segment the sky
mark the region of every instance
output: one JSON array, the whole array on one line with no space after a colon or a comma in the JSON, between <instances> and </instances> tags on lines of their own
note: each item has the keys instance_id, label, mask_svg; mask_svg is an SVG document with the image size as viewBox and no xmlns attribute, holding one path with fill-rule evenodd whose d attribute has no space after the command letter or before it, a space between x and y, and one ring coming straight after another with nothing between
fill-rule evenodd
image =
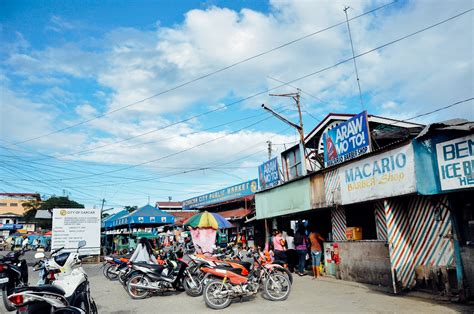
<instances>
[{"instance_id":1,"label":"sky","mask_svg":"<svg viewBox=\"0 0 474 314\"><path fill-rule=\"evenodd\" d=\"M67 195L88 207L97 206L105 199L105 208L118 208L169 200L182 200L255 178L258 165L267 159L267 141L271 141L274 156L297 141L296 132L260 108L263 103L296 122L298 118L296 108L291 99L272 96L268 93L291 93L301 88L304 129L307 134L329 113L358 113L366 109L369 114L405 119L434 110L473 96L474 15L473 10L426 31L365 54L369 51L473 8L474 1L458 0L383 1L379 0L349 1L328 0L214 1L20 1L0 0L0 192L37 192L44 196ZM454 118L474 119L474 103L470 101L414 120L422 124ZM359 74L362 96L360 101L344 11L346 4L354 47ZM372 13L358 16L381 6Z\"/></svg>"}]
</instances>

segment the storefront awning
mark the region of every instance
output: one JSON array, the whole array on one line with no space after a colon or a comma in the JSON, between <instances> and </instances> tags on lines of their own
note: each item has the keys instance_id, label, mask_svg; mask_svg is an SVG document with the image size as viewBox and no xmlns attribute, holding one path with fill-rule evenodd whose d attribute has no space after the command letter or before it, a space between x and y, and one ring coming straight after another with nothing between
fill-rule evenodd
<instances>
[{"instance_id":1,"label":"storefront awning","mask_svg":"<svg viewBox=\"0 0 474 314\"><path fill-rule=\"evenodd\" d=\"M232 220L233 219L241 219L250 214L251 212L251 210L250 209L240 208L238 209L230 210L219 212L220 215L225 218L228 219Z\"/></svg>"}]
</instances>

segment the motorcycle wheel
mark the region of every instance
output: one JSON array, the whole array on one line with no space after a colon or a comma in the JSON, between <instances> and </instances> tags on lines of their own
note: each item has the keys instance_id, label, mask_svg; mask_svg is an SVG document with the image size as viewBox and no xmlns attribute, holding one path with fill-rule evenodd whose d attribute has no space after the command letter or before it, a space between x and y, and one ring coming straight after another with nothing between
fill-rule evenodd
<instances>
[{"instance_id":1,"label":"motorcycle wheel","mask_svg":"<svg viewBox=\"0 0 474 314\"><path fill-rule=\"evenodd\" d=\"M264 291L271 301L282 301L287 299L290 293L291 289L291 284L289 280L286 276L279 274L274 273L270 275L270 277L265 281L264 286Z\"/></svg>"},{"instance_id":2,"label":"motorcycle wheel","mask_svg":"<svg viewBox=\"0 0 474 314\"><path fill-rule=\"evenodd\" d=\"M132 276L131 276L127 283L127 291L130 296L134 299L143 299L149 296L150 295L150 291L149 290L137 288L132 286L132 284L135 284L150 285L150 280L147 276L138 273Z\"/></svg>"},{"instance_id":3,"label":"motorcycle wheel","mask_svg":"<svg viewBox=\"0 0 474 314\"><path fill-rule=\"evenodd\" d=\"M8 295L9 295L6 287L5 286L2 290L2 297L4 305L6 310L10 312L16 310L16 308L8 299Z\"/></svg>"},{"instance_id":4,"label":"motorcycle wheel","mask_svg":"<svg viewBox=\"0 0 474 314\"><path fill-rule=\"evenodd\" d=\"M286 268L282 267L275 267L273 270L273 271L282 275L288 278L288 279L291 285L293 282L293 276L291 272Z\"/></svg>"},{"instance_id":5,"label":"motorcycle wheel","mask_svg":"<svg viewBox=\"0 0 474 314\"><path fill-rule=\"evenodd\" d=\"M117 265L113 264L109 264L111 265L107 265L104 270L104 274L106 278L112 281L117 280L118 276L117 269Z\"/></svg>"},{"instance_id":6,"label":"motorcycle wheel","mask_svg":"<svg viewBox=\"0 0 474 314\"><path fill-rule=\"evenodd\" d=\"M195 282L195 285L190 278L186 276L183 281L183 285L187 295L192 296L190 297L195 297L199 296L203 294L203 287L202 283L200 283L198 278L196 277L198 276L193 276L193 278Z\"/></svg>"},{"instance_id":7,"label":"motorcycle wheel","mask_svg":"<svg viewBox=\"0 0 474 314\"><path fill-rule=\"evenodd\" d=\"M223 284L221 280L213 280L208 283L204 289L204 300L207 306L213 309L223 309L229 306L232 300L230 293L232 289L228 284ZM228 291L228 295L220 297L216 296L216 292L222 292L224 291Z\"/></svg>"}]
</instances>

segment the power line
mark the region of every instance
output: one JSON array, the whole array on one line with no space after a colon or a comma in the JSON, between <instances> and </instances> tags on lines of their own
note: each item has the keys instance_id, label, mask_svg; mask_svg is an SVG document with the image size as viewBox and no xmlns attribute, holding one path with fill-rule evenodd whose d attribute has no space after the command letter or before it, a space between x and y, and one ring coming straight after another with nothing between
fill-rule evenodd
<instances>
[{"instance_id":1,"label":"power line","mask_svg":"<svg viewBox=\"0 0 474 314\"><path fill-rule=\"evenodd\" d=\"M68 126L54 131L12 144L13 145L22 144L71 129L78 126L83 125L90 122L122 110L147 101L154 98L181 88L191 84L227 70L249 61L255 59L303 40L329 30L337 27L346 23L346 21L343 21L330 26L295 39L268 50L216 70L172 87L140 100L118 108L111 110L99 115ZM391 2L365 12L349 20L354 20L377 11L387 7L397 2L397 0ZM197 115L199 116L220 110L223 108L218 108L216 109ZM193 116L187 120L194 118Z\"/></svg>"},{"instance_id":2,"label":"power line","mask_svg":"<svg viewBox=\"0 0 474 314\"><path fill-rule=\"evenodd\" d=\"M360 80L358 72L357 63L356 61L354 47L351 33L349 21L347 11L349 8L350 7L345 7L343 11L344 11L346 17L348 33L350 41L353 58L353 60L355 71L356 77L359 93L360 101L362 109L364 109L362 95L360 83Z\"/></svg>"}]
</instances>

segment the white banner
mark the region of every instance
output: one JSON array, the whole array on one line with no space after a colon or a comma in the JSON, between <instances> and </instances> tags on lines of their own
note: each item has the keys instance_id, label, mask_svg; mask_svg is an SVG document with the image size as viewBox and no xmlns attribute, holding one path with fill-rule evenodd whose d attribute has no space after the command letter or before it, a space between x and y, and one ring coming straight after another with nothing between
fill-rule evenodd
<instances>
[{"instance_id":1,"label":"white banner","mask_svg":"<svg viewBox=\"0 0 474 314\"><path fill-rule=\"evenodd\" d=\"M439 177L441 190L449 190L469 188L473 188L474 186L473 170L474 166L474 135L470 135L468 136L436 144L436 151L438 163Z\"/></svg>"},{"instance_id":2,"label":"white banner","mask_svg":"<svg viewBox=\"0 0 474 314\"><path fill-rule=\"evenodd\" d=\"M384 153L347 164L339 169L339 173L341 192L341 198L342 204L347 204L406 194L411 193L416 191L416 185L413 148L411 144Z\"/></svg>"},{"instance_id":3,"label":"white banner","mask_svg":"<svg viewBox=\"0 0 474 314\"><path fill-rule=\"evenodd\" d=\"M76 251L78 246L79 241L84 240L87 242L85 247L80 249L80 254L85 255L89 254L96 255L100 254L100 237L101 209L91 209L73 208L71 209L57 208L53 210L52 250L64 247L64 251Z\"/></svg>"}]
</instances>

